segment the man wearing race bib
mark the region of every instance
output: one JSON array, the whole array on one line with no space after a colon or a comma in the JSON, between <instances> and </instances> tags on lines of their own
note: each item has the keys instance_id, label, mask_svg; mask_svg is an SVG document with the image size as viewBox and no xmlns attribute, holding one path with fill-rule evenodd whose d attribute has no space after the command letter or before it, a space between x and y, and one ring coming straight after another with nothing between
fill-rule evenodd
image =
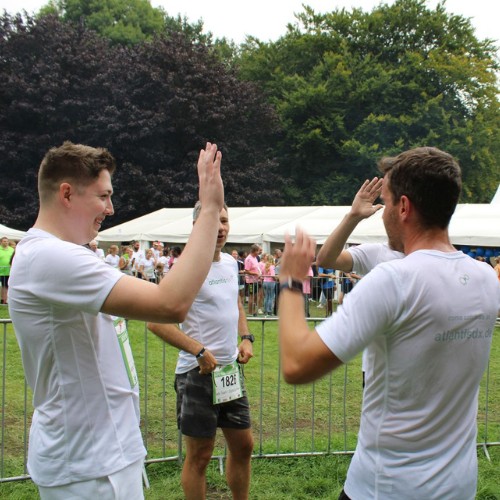
<instances>
[{"instance_id":1,"label":"man wearing race bib","mask_svg":"<svg viewBox=\"0 0 500 500\"><path fill-rule=\"evenodd\" d=\"M170 324L148 324L148 328L165 341L181 350L176 367L175 386L177 394L177 411L178 425L186 442L186 456L182 472L182 485L186 499L206 498L206 469L213 453L217 426L221 428L228 446L226 473L228 483L234 499L247 499L250 485L250 462L253 449L253 438L250 426L250 413L240 364L246 364L253 355L252 345L254 338L249 333L245 312L239 296L239 278L237 261L230 255L222 252L229 230L228 210L226 206L221 210L219 229L212 267L193 304L180 328ZM198 202L194 208L193 218L195 223L202 205ZM242 340L238 347L238 333Z\"/></svg>"}]
</instances>

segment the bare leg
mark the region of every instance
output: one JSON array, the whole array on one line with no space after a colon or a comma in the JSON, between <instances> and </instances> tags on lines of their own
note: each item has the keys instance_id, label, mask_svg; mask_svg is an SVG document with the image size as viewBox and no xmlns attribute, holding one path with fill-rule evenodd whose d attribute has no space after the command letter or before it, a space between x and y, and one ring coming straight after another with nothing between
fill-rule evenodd
<instances>
[{"instance_id":1,"label":"bare leg","mask_svg":"<svg viewBox=\"0 0 500 500\"><path fill-rule=\"evenodd\" d=\"M251 292L253 292L254 291L250 291L249 295L248 306L248 313L251 315L255 314L257 312L256 307L256 294Z\"/></svg>"},{"instance_id":2,"label":"bare leg","mask_svg":"<svg viewBox=\"0 0 500 500\"><path fill-rule=\"evenodd\" d=\"M212 455L215 441L215 437L211 438L196 438L184 436L186 447L186 456L183 467L181 477L181 482L186 500L201 500L205 499L206 493L206 470Z\"/></svg>"},{"instance_id":3,"label":"bare leg","mask_svg":"<svg viewBox=\"0 0 500 500\"><path fill-rule=\"evenodd\" d=\"M253 449L253 438L251 429L238 429L222 428L229 450L226 466L226 478L234 500L247 500L249 496L251 465L251 457Z\"/></svg>"}]
</instances>

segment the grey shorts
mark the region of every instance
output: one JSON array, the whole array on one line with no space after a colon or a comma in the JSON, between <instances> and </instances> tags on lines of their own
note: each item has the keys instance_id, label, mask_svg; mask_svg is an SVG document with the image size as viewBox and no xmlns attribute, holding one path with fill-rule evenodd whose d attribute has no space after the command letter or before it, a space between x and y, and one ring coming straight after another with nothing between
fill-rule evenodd
<instances>
[{"instance_id":1,"label":"grey shorts","mask_svg":"<svg viewBox=\"0 0 500 500\"><path fill-rule=\"evenodd\" d=\"M192 437L207 438L215 436L217 427L237 429L250 429L250 416L249 405L242 376L243 390L243 397L238 399L219 404L213 404L213 396L212 377L208 375L200 375L198 367L182 374L176 374L174 386L177 394L177 424L183 435Z\"/></svg>"}]
</instances>

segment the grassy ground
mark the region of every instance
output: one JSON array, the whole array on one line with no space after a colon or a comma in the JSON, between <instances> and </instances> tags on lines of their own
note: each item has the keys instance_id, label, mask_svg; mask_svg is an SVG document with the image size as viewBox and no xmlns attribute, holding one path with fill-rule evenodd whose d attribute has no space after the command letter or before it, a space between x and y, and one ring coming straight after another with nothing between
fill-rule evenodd
<instances>
[{"instance_id":1,"label":"grassy ground","mask_svg":"<svg viewBox=\"0 0 500 500\"><path fill-rule=\"evenodd\" d=\"M360 359L356 359L345 368L312 385L297 387L287 385L280 379L276 322L252 318L251 329L255 336L254 358L244 371L251 405L256 457L252 463L251 499L335 499L342 487L351 455L335 455L330 452L354 449L362 395ZM136 365L140 374L142 429L150 460L177 455L178 434L175 425L175 397L172 385L177 352L150 334L145 333L143 323L130 321L129 326ZM23 474L24 448L24 406L26 400L28 416L32 412L30 391L24 395L24 379L19 360L19 351L10 324L0 330L0 352L6 352L0 362L6 368L5 407L1 410L6 432L2 435L2 478ZM479 441L498 441L500 418L500 343L498 327L494 336L490 370L482 384L478 417ZM146 492L146 499L153 500L183 498L180 486L180 465L175 461L148 464L147 471L150 487ZM500 499L500 447L488 447L491 463L479 448L479 482L477 499ZM231 499L218 459L210 464L207 476L210 499ZM39 494L30 480L0 483L0 498L37 499ZM294 452L327 453L321 456L290 457ZM224 442L218 439L215 455L224 455ZM324 316L324 311L313 306L310 315ZM280 454L280 458L265 458L265 454ZM6 308L0 308L0 317L6 317ZM487 424L485 406L488 400Z\"/></svg>"}]
</instances>

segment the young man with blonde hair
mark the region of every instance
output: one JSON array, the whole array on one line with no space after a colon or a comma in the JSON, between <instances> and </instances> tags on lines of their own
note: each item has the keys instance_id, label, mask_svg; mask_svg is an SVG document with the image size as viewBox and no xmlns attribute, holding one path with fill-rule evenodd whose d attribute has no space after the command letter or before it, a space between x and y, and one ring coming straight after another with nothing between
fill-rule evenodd
<instances>
[{"instance_id":1,"label":"young man with blonde hair","mask_svg":"<svg viewBox=\"0 0 500 500\"><path fill-rule=\"evenodd\" d=\"M30 432L28 470L43 499L92 498L120 500L142 498L142 464L146 453L139 426L139 397L137 377L124 318L160 322L183 321L211 265L223 199L223 188L220 172L221 155L216 146L209 143L200 152L198 161L199 195L203 202L203 209L184 252L175 269L158 285L126 275L102 261L85 245L95 238L105 219L114 213L112 201L112 175L116 167L114 158L107 150L65 142L62 146L49 150L41 164L38 177L40 207L36 222L18 246L16 258L12 269L10 313L21 351L26 378L33 391L34 414Z\"/></svg>"}]
</instances>

